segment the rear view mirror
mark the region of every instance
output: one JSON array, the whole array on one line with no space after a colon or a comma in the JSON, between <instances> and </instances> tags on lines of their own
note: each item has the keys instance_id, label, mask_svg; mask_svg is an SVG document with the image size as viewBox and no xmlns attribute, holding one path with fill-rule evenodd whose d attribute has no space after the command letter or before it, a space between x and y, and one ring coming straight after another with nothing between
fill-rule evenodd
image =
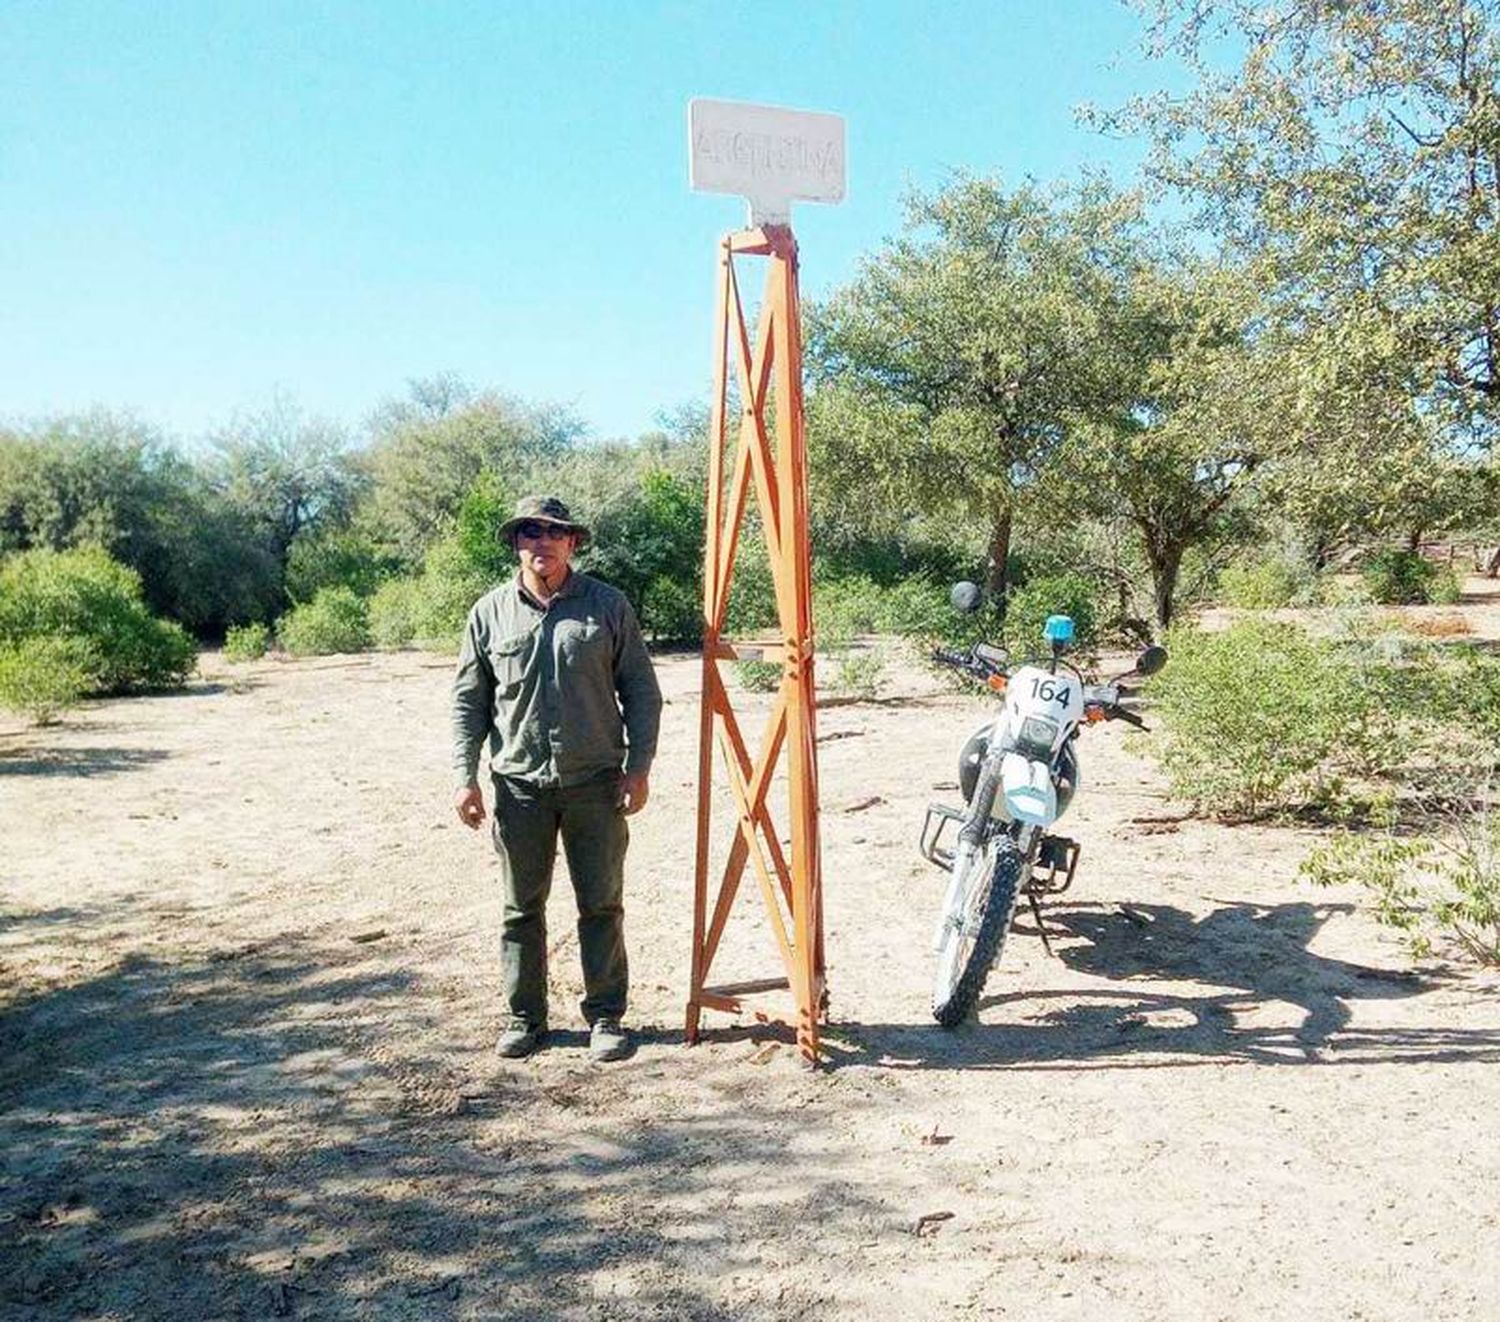
<instances>
[{"instance_id":1,"label":"rear view mirror","mask_svg":"<svg viewBox=\"0 0 1500 1322\"><path fill-rule=\"evenodd\" d=\"M981 642L974 645L974 655L980 659L995 667L1001 667L1005 665L1008 659L1008 653L1004 648Z\"/></svg>"},{"instance_id":2,"label":"rear view mirror","mask_svg":"<svg viewBox=\"0 0 1500 1322\"><path fill-rule=\"evenodd\" d=\"M1144 676L1148 676L1159 672L1164 666L1168 659L1168 651L1160 645L1150 645L1140 655L1135 666L1135 673Z\"/></svg>"},{"instance_id":3,"label":"rear view mirror","mask_svg":"<svg viewBox=\"0 0 1500 1322\"><path fill-rule=\"evenodd\" d=\"M978 585L971 582L961 581L953 586L950 592L950 601L955 610L966 614L978 611L982 600L982 593Z\"/></svg>"}]
</instances>

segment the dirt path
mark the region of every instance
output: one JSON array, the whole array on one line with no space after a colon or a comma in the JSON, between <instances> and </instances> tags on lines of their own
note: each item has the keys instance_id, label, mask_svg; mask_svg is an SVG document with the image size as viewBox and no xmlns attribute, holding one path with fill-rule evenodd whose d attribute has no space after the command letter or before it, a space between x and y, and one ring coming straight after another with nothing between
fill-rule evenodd
<instances>
[{"instance_id":1,"label":"dirt path","mask_svg":"<svg viewBox=\"0 0 1500 1322\"><path fill-rule=\"evenodd\" d=\"M0 1318L915 1318L963 1315L1048 1319L1480 1319L1500 1316L1499 981L1483 974L1416 978L1349 894L1309 890L1294 880L1304 834L1185 821L1114 730L1088 731L1073 832L1085 846L1075 890L1048 911L1058 957L1019 933L1008 945L975 1027L944 1035L927 1018L928 941L941 883L914 848L924 805L953 794L955 749L983 708L904 672L889 702L831 708L820 723L829 955L833 994L832 1069L809 1077L777 1031L710 1016L715 1040L690 1052L679 1044L689 935L697 662L661 661L669 703L651 807L634 827L628 918L640 1052L622 1066L591 1067L578 1031L535 1059L504 1068L487 1053L498 1021L496 866L485 843L450 821L444 760L447 663L410 654L231 669L213 659L183 696L94 704L58 733L0 729ZM576 1030L576 953L563 883L553 904L554 1024ZM731 928L719 973L766 975L772 946L745 909Z\"/></svg>"}]
</instances>

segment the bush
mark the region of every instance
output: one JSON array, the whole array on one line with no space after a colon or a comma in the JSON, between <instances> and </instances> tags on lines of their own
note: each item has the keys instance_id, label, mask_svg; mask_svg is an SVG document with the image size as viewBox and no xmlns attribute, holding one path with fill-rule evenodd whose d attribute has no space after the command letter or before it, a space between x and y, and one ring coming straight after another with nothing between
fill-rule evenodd
<instances>
[{"instance_id":1,"label":"bush","mask_svg":"<svg viewBox=\"0 0 1500 1322\"><path fill-rule=\"evenodd\" d=\"M1281 556L1251 562L1238 562L1225 567L1219 578L1219 595L1225 604L1242 609L1272 609L1315 602L1317 595L1316 581L1309 570Z\"/></svg>"},{"instance_id":2,"label":"bush","mask_svg":"<svg viewBox=\"0 0 1500 1322\"><path fill-rule=\"evenodd\" d=\"M13 645L0 647L0 706L21 713L39 725L52 724L61 712L76 705L91 686L90 658L86 644L76 638L32 637Z\"/></svg>"},{"instance_id":3,"label":"bush","mask_svg":"<svg viewBox=\"0 0 1500 1322\"><path fill-rule=\"evenodd\" d=\"M1436 809L1420 831L1399 830L1394 810L1376 831L1362 833L1344 830L1317 847L1301 865L1300 875L1318 885L1358 884L1372 894L1376 920L1403 933L1412 956L1420 959L1433 953L1433 935L1442 934L1454 940L1482 963L1500 964L1500 810L1495 801L1500 769L1491 763L1487 777L1466 767L1461 782L1448 787L1456 793L1432 795L1425 801Z\"/></svg>"},{"instance_id":4,"label":"bush","mask_svg":"<svg viewBox=\"0 0 1500 1322\"><path fill-rule=\"evenodd\" d=\"M833 684L836 689L861 699L870 700L878 695L886 664L886 656L881 648L866 650L852 650L839 654L836 658L836 667Z\"/></svg>"},{"instance_id":5,"label":"bush","mask_svg":"<svg viewBox=\"0 0 1500 1322\"><path fill-rule=\"evenodd\" d=\"M1017 656L1035 655L1044 651L1043 628L1049 616L1058 614L1069 615L1075 624L1074 647L1085 654L1096 648L1098 643L1097 610L1094 583L1079 574L1066 573L1044 577L1034 577L1010 595L1004 629L1006 645Z\"/></svg>"},{"instance_id":6,"label":"bush","mask_svg":"<svg viewBox=\"0 0 1500 1322\"><path fill-rule=\"evenodd\" d=\"M31 639L70 640L77 645L73 654L85 659L88 692L124 693L180 686L197 660L195 645L179 625L152 617L144 602L140 577L95 546L66 551L32 550L10 557L0 568L0 647L16 647Z\"/></svg>"},{"instance_id":7,"label":"bush","mask_svg":"<svg viewBox=\"0 0 1500 1322\"><path fill-rule=\"evenodd\" d=\"M279 623L278 634L282 646L293 656L300 657L364 651L371 643L367 604L349 587L332 587L321 589L311 602L293 608Z\"/></svg>"},{"instance_id":8,"label":"bush","mask_svg":"<svg viewBox=\"0 0 1500 1322\"><path fill-rule=\"evenodd\" d=\"M1251 619L1218 634L1178 627L1168 636L1169 665L1146 686L1163 724L1154 747L1175 795L1221 815L1246 816L1310 805L1337 806L1348 777L1377 774L1382 753L1394 755L1378 688L1367 681L1367 671L1335 642L1312 639L1295 626Z\"/></svg>"},{"instance_id":9,"label":"bush","mask_svg":"<svg viewBox=\"0 0 1500 1322\"><path fill-rule=\"evenodd\" d=\"M735 672L741 687L750 692L767 693L776 691L781 682L784 668L780 662L747 658L735 662Z\"/></svg>"},{"instance_id":10,"label":"bush","mask_svg":"<svg viewBox=\"0 0 1500 1322\"><path fill-rule=\"evenodd\" d=\"M1380 604L1423 604L1433 599L1429 596L1440 571L1417 552L1404 549L1385 548L1372 555L1363 568L1362 575L1374 601Z\"/></svg>"},{"instance_id":11,"label":"bush","mask_svg":"<svg viewBox=\"0 0 1500 1322\"><path fill-rule=\"evenodd\" d=\"M1427 593L1427 601L1432 604L1441 605L1454 605L1462 599L1462 585L1458 576L1451 567L1443 567L1436 570L1428 586Z\"/></svg>"},{"instance_id":12,"label":"bush","mask_svg":"<svg viewBox=\"0 0 1500 1322\"><path fill-rule=\"evenodd\" d=\"M290 546L286 574L286 594L296 605L310 602L325 587L347 587L363 598L372 595L381 584L399 571L400 563L396 557L380 550L370 538L360 533L346 530L297 537Z\"/></svg>"},{"instance_id":13,"label":"bush","mask_svg":"<svg viewBox=\"0 0 1500 1322\"><path fill-rule=\"evenodd\" d=\"M704 551L705 513L702 497L681 477L662 469L646 472L635 487L602 512L593 527L594 539L580 566L623 591L637 613L643 631L652 638L695 643L701 635L702 564Z\"/></svg>"},{"instance_id":14,"label":"bush","mask_svg":"<svg viewBox=\"0 0 1500 1322\"><path fill-rule=\"evenodd\" d=\"M387 648L415 646L450 652L457 650L471 606L494 585L490 577L474 568L468 553L454 536L435 543L428 551L420 574L383 583L368 603L368 626L374 644Z\"/></svg>"},{"instance_id":15,"label":"bush","mask_svg":"<svg viewBox=\"0 0 1500 1322\"><path fill-rule=\"evenodd\" d=\"M270 644L270 631L265 624L256 622L242 626L232 627L227 631L223 648L224 657L231 662L248 662L264 657Z\"/></svg>"}]
</instances>

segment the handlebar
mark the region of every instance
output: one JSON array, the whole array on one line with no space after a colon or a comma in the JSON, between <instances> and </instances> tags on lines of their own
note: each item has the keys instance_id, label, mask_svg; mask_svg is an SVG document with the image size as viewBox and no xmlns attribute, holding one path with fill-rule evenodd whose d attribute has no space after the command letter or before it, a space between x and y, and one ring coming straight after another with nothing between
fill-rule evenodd
<instances>
[{"instance_id":1,"label":"handlebar","mask_svg":"<svg viewBox=\"0 0 1500 1322\"><path fill-rule=\"evenodd\" d=\"M1118 719L1146 732L1150 728L1134 711L1122 705L1122 691L1118 682L1100 685L1086 685L1084 689L1085 706L1097 708L1105 719ZM969 674L981 680L986 680L993 675L1006 673L1003 665L989 661L975 653L936 648L932 653L932 660Z\"/></svg>"}]
</instances>

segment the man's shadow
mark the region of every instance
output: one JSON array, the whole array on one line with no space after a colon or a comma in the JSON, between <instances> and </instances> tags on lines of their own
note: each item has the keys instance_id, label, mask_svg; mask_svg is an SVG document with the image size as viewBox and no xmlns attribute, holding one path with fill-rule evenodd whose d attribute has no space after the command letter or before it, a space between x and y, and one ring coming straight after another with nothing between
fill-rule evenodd
<instances>
[{"instance_id":1,"label":"man's shadow","mask_svg":"<svg viewBox=\"0 0 1500 1322\"><path fill-rule=\"evenodd\" d=\"M1360 1028L1352 1025L1350 1002L1403 1000L1434 988L1438 979L1372 968L1316 954L1308 946L1331 915L1349 912L1354 906L1299 902L1270 906L1230 900L1202 918L1169 905L1077 903L1050 907L1043 914L1057 956L1067 968L1098 983L1061 989L1018 989L1014 944L1037 935L1031 915L1018 918L978 1007L978 1020L949 1033L930 1022L865 1026L847 1030L858 1049L842 1058L848 1063L876 1061L895 1068L996 1068L1073 1069L1165 1067L1242 1061L1269 1064L1500 1061L1500 1031L1415 1025Z\"/></svg>"}]
</instances>

